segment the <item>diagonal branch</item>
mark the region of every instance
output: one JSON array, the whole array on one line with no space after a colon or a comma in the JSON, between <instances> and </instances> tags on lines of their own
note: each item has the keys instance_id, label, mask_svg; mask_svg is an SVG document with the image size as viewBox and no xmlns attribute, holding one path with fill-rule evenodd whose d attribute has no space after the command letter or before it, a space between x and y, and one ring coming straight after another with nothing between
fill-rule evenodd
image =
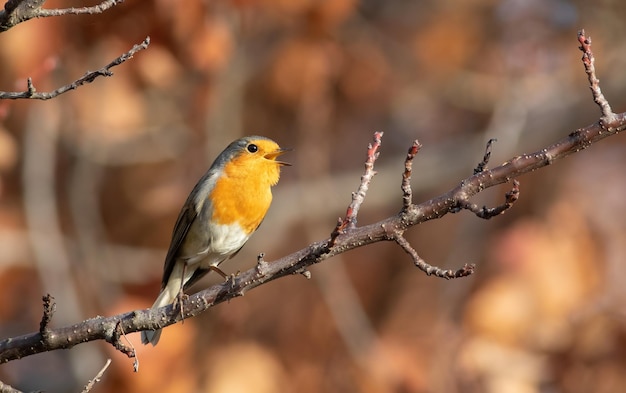
<instances>
[{"instance_id":1,"label":"diagonal branch","mask_svg":"<svg viewBox=\"0 0 626 393\"><path fill-rule=\"evenodd\" d=\"M419 204L411 204L397 214L375 223L351 229L342 234L316 242L296 252L271 262L264 261L263 256L259 256L257 265L221 284L216 285L183 299L183 313L176 307L169 305L155 310L145 309L108 317L96 317L68 326L47 330L48 338L43 341L41 332L36 332L17 337L0 340L0 363L47 351L70 348L80 343L97 340L105 340L131 357L136 356L131 346L120 346L120 339L128 334L144 330L162 328L178 322L183 318L191 318L218 304L242 295L246 292L276 279L305 271L308 267L350 250L383 241L395 241L428 273L428 266L406 242L402 236L405 231L412 227L457 211L458 207L485 189L508 182L528 172L542 168L591 146L626 129L626 112L603 117L600 121L574 131L552 144L534 152L515 157L492 169L483 168L480 172L460 181L457 186L438 196ZM450 278L471 274L472 266L468 266L451 273L439 272L442 277ZM516 184L504 203L513 203L516 196ZM375 144L369 150L368 157L376 157Z\"/></svg>"},{"instance_id":2,"label":"diagonal branch","mask_svg":"<svg viewBox=\"0 0 626 393\"><path fill-rule=\"evenodd\" d=\"M254 267L238 275L227 283L215 285L191 296L183 301L184 318L191 318L218 304L243 295L247 291L279 278L296 274L315 264L347 251L381 241L396 241L395 233L402 233L411 227L453 212L461 200L466 200L487 188L504 183L531 171L541 168L590 146L599 141L626 129L626 113L615 114L615 122L602 126L597 122L573 132L564 138L541 150L513 158L499 166L472 176L461 181L458 186L439 196L419 204L386 219L369 225L358 227L335 239L334 245L330 247L331 238L316 242L303 249L272 262L265 262L260 270ZM181 320L179 309L169 305L155 310L137 310L109 317L97 317L69 326L49 330L50 339L44 342L39 332L29 334L0 341L0 364L34 354L53 350L70 348L80 343L97 340L104 340L112 344L119 343L121 328L127 334L144 330L160 328L173 324ZM127 356L134 356L130 350Z\"/></svg>"},{"instance_id":3,"label":"diagonal branch","mask_svg":"<svg viewBox=\"0 0 626 393\"><path fill-rule=\"evenodd\" d=\"M98 70L94 71L88 72L82 77L69 84L61 87L51 92L37 92L32 82L31 78L27 78L27 90L20 92L0 92L0 99L32 99L47 100L58 96L71 90L73 90L85 84L91 83L97 78L101 76L108 77L113 75L110 69L123 63L132 58L138 52L147 48L150 43L150 37L146 37L142 43L134 45L129 51L123 54Z\"/></svg>"}]
</instances>

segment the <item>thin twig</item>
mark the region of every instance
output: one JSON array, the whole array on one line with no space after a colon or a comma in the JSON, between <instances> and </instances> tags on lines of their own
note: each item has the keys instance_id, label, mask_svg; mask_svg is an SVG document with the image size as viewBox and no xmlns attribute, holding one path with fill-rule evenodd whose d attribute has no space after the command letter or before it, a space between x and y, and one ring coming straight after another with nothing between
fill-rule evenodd
<instances>
[{"instance_id":1,"label":"thin twig","mask_svg":"<svg viewBox=\"0 0 626 393\"><path fill-rule=\"evenodd\" d=\"M347 209L344 221L349 229L356 227L357 218L359 210L362 204L363 203L371 181L376 172L374 169L374 163L379 156L379 152L378 150L381 144L381 140L384 132L374 132L374 142L368 145L367 156L365 163L365 171L361 178L361 182L357 191L352 194L352 201Z\"/></svg>"},{"instance_id":2,"label":"thin twig","mask_svg":"<svg viewBox=\"0 0 626 393\"><path fill-rule=\"evenodd\" d=\"M107 10L121 3L125 0L106 0L101 3L94 6L88 7L73 7L62 9L39 9L35 16L36 18L49 17L59 16L66 15L83 15L88 14L90 15L102 13Z\"/></svg>"},{"instance_id":3,"label":"thin twig","mask_svg":"<svg viewBox=\"0 0 626 393\"><path fill-rule=\"evenodd\" d=\"M133 368L134 372L138 372L139 366L139 360L136 354L136 350L132 342L128 338L121 323L117 323L117 328L121 333L121 335L124 339L128 345L125 345L120 342L116 345L115 345L118 350L125 354L130 358L134 358L133 364Z\"/></svg>"},{"instance_id":4,"label":"thin twig","mask_svg":"<svg viewBox=\"0 0 626 393\"><path fill-rule=\"evenodd\" d=\"M412 145L409 149L407 155L405 159L405 168L402 177L402 183L401 188L403 192L403 210L407 210L412 204L412 190L411 186L412 164L414 158L417 154L422 146L418 140L415 140Z\"/></svg>"},{"instance_id":5,"label":"thin twig","mask_svg":"<svg viewBox=\"0 0 626 393\"><path fill-rule=\"evenodd\" d=\"M43 313L42 318L40 324L40 333L44 341L48 341L50 332L49 325L53 315L56 310L56 303L54 303L54 299L49 293L42 297L43 303Z\"/></svg>"},{"instance_id":6,"label":"thin twig","mask_svg":"<svg viewBox=\"0 0 626 393\"><path fill-rule=\"evenodd\" d=\"M150 37L146 37L142 43L134 45L129 51L121 55L99 70L88 72L82 77L69 84L63 86L51 92L37 92L32 82L31 78L27 78L27 90L20 92L0 92L0 99L33 99L46 100L54 98L62 94L75 89L85 84L91 83L97 78L101 76L108 77L113 75L110 69L121 64L130 59L138 52L147 48L150 43Z\"/></svg>"},{"instance_id":7,"label":"thin twig","mask_svg":"<svg viewBox=\"0 0 626 393\"><path fill-rule=\"evenodd\" d=\"M607 100L601 91L599 84L599 80L596 75L595 68L595 59L591 47L591 37L586 36L583 28L578 33L578 40L581 45L579 48L583 53L582 59L588 78L594 101L600 108L602 113L602 119L611 122L614 118L615 115L612 110Z\"/></svg>"},{"instance_id":8,"label":"thin twig","mask_svg":"<svg viewBox=\"0 0 626 393\"><path fill-rule=\"evenodd\" d=\"M347 209L346 214L344 218L339 218L335 227L331 234L329 248L333 246L338 236L344 233L346 229L354 229L356 226L358 213L361 205L364 201L370 183L373 177L377 173L374 170L374 164L379 155L378 150L382 141L383 132L374 132L374 143L368 144L367 157L365 163L365 171L361 177L361 181L358 190L352 193L352 199L350 204Z\"/></svg>"},{"instance_id":9,"label":"thin twig","mask_svg":"<svg viewBox=\"0 0 626 393\"><path fill-rule=\"evenodd\" d=\"M496 141L497 143L497 139L493 138L491 138L487 143L482 161L480 162L474 170L474 174L477 174L482 172L486 169L491 156L491 150L492 146Z\"/></svg>"},{"instance_id":10,"label":"thin twig","mask_svg":"<svg viewBox=\"0 0 626 393\"><path fill-rule=\"evenodd\" d=\"M111 363L111 359L107 359L106 363L105 364L102 368L92 380L90 380L81 392L82 393L86 393L90 392L96 383L100 381L105 372Z\"/></svg>"},{"instance_id":11,"label":"thin twig","mask_svg":"<svg viewBox=\"0 0 626 393\"><path fill-rule=\"evenodd\" d=\"M45 9L41 8L46 0L8 0L4 7L4 10L0 10L0 32L6 31L18 24L34 18L40 18L67 15L98 14L103 12L124 1L122 0L106 0L97 5L89 7L58 9Z\"/></svg>"},{"instance_id":12,"label":"thin twig","mask_svg":"<svg viewBox=\"0 0 626 393\"><path fill-rule=\"evenodd\" d=\"M473 264L465 264L462 268L455 271L443 269L429 264L418 255L416 251L405 238L400 235L394 236L394 240L405 252L411 256L414 262L415 266L428 275L432 275L446 279L454 279L468 276L474 273L475 265Z\"/></svg>"}]
</instances>

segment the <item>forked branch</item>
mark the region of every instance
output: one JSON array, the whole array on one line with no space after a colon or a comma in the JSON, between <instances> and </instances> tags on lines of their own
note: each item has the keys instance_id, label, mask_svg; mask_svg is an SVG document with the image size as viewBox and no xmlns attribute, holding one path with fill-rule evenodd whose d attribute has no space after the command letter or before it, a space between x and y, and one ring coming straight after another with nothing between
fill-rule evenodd
<instances>
[{"instance_id":1,"label":"forked branch","mask_svg":"<svg viewBox=\"0 0 626 393\"><path fill-rule=\"evenodd\" d=\"M113 75L111 68L119 65L132 58L138 52L147 48L150 43L150 37L146 37L142 43L134 45L129 51L121 55L103 67L95 71L88 72L82 77L51 92L37 92L31 78L27 78L27 90L19 92L4 92L0 91L0 99L33 99L46 100L54 98L62 94L75 89L81 86L92 82L99 77L109 77Z\"/></svg>"}]
</instances>

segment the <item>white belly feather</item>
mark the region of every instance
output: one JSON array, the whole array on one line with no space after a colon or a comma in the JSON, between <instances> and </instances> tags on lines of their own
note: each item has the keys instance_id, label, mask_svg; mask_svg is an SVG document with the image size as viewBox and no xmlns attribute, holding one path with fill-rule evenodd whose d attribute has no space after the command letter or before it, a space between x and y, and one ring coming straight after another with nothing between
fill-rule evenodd
<instances>
[{"instance_id":1,"label":"white belly feather","mask_svg":"<svg viewBox=\"0 0 626 393\"><path fill-rule=\"evenodd\" d=\"M249 239L250 235L245 233L238 224L223 225L217 224L212 224L207 228L210 235L208 239L196 239L186 239L181 255L180 259L184 259L189 267L196 265L202 268L206 268L210 266L216 266L237 252L245 243Z\"/></svg>"}]
</instances>

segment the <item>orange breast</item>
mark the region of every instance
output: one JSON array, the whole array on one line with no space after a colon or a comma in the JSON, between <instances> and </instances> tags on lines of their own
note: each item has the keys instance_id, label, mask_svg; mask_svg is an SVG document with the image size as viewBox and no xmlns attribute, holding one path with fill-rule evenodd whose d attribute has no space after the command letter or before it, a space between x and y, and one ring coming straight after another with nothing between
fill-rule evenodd
<instances>
[{"instance_id":1,"label":"orange breast","mask_svg":"<svg viewBox=\"0 0 626 393\"><path fill-rule=\"evenodd\" d=\"M233 161L225 166L224 171L209 196L212 202L212 219L215 223L228 225L238 223L246 233L251 233L258 227L265 216L272 200L271 187L276 181L272 179L277 176L279 170L278 165L272 162L261 162L254 165Z\"/></svg>"}]
</instances>

